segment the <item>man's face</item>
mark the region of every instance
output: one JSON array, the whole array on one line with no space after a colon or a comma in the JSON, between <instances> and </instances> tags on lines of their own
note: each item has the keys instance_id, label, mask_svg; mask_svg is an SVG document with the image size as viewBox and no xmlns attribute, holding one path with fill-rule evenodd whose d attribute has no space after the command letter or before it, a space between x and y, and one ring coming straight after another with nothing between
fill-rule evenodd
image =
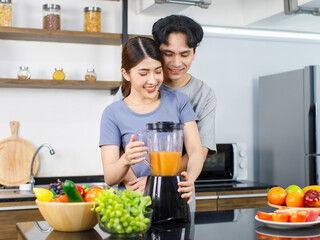
<instances>
[{"instance_id":1,"label":"man's face","mask_svg":"<svg viewBox=\"0 0 320 240\"><path fill-rule=\"evenodd\" d=\"M163 69L165 77L165 82L180 81L178 80L184 81L188 77L187 73L190 68L193 61L195 57L195 53L194 49L189 47L186 40L186 35L182 33L169 33L167 41L169 45L161 44L160 47L164 63L163 64Z\"/></svg>"}]
</instances>

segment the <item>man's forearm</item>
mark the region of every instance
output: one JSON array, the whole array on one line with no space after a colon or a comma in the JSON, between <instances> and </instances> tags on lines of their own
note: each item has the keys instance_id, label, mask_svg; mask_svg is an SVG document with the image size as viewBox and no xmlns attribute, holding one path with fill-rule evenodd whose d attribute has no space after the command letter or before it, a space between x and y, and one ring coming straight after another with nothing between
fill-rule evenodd
<instances>
[{"instance_id":1,"label":"man's forearm","mask_svg":"<svg viewBox=\"0 0 320 240\"><path fill-rule=\"evenodd\" d=\"M179 173L181 173L183 171L187 171L188 165L188 159L189 159L187 154L184 154L181 159L180 164ZM208 148L204 147L202 147L204 158L204 162L206 158L208 153Z\"/></svg>"},{"instance_id":2,"label":"man's forearm","mask_svg":"<svg viewBox=\"0 0 320 240\"><path fill-rule=\"evenodd\" d=\"M128 182L132 181L132 180L137 178L133 171L131 167L130 168L125 176L122 181L125 185L126 186Z\"/></svg>"}]
</instances>

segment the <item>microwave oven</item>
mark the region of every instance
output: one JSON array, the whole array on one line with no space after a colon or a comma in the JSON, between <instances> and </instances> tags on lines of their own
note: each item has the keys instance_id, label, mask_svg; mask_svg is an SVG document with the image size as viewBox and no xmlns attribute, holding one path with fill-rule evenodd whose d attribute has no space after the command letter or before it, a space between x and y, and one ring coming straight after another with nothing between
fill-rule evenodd
<instances>
[{"instance_id":1,"label":"microwave oven","mask_svg":"<svg viewBox=\"0 0 320 240\"><path fill-rule=\"evenodd\" d=\"M222 181L229 181L246 180L248 176L247 161L247 145L244 143L220 143L216 144L217 148L217 153L209 151L206 159L201 173L195 183L207 182Z\"/></svg>"}]
</instances>

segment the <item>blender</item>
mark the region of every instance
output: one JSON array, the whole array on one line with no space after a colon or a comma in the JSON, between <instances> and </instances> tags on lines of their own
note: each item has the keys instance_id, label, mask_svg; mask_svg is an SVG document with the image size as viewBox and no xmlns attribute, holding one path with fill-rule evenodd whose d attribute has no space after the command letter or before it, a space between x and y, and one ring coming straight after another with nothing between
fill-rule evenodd
<instances>
[{"instance_id":1,"label":"blender","mask_svg":"<svg viewBox=\"0 0 320 240\"><path fill-rule=\"evenodd\" d=\"M150 196L152 200L151 208L153 209L153 214L152 223L178 222L190 222L190 210L186 199L181 198L182 194L177 191L179 187L177 183L183 181L183 177L178 174L182 154L183 142L183 132L184 124L180 123L166 122L159 122L155 123L147 123L147 140L150 165L152 176L148 176L146 184L145 193L146 196Z\"/></svg>"}]
</instances>

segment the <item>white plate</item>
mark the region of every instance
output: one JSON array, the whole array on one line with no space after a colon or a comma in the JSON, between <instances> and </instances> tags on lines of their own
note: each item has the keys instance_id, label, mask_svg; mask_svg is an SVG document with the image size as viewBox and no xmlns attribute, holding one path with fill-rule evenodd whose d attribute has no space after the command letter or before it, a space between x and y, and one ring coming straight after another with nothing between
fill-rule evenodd
<instances>
[{"instance_id":1,"label":"white plate","mask_svg":"<svg viewBox=\"0 0 320 240\"><path fill-rule=\"evenodd\" d=\"M263 220L259 219L256 214L255 218L256 220L265 224L266 226L274 228L282 229L286 229L299 228L310 227L312 226L320 223L320 216L316 221L310 222L293 223L291 222L278 222Z\"/></svg>"}]
</instances>

